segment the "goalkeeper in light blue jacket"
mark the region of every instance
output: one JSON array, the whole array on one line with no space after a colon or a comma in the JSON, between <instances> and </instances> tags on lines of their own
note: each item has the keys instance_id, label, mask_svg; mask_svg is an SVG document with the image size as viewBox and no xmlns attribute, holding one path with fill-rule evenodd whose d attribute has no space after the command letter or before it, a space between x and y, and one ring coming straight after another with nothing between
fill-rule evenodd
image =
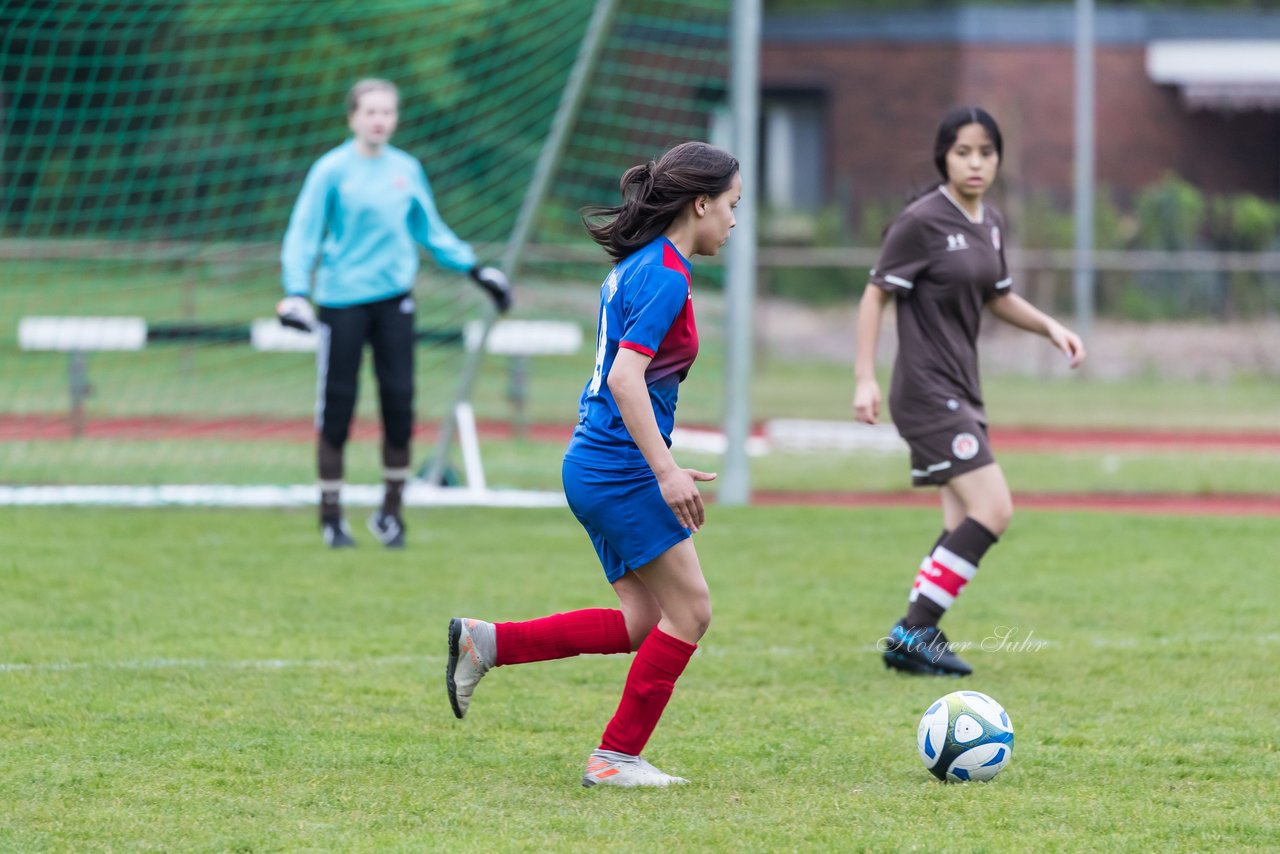
<instances>
[{"instance_id":1,"label":"goalkeeper in light blue jacket","mask_svg":"<svg viewBox=\"0 0 1280 854\"><path fill-rule=\"evenodd\" d=\"M474 249L451 231L438 213L425 173L416 158L387 144L397 125L398 91L389 81L366 78L351 88L346 103L351 139L321 157L309 171L290 218L282 249L284 297L276 308L282 324L319 332L317 425L321 531L326 545L337 548L355 545L339 502L344 473L344 451L357 401L359 368L366 342L371 346L379 389L383 429L384 503L368 520L369 529L385 547L404 546L403 489L409 472L414 413L415 309L412 288L419 265L418 244L430 250L440 266L470 274L502 313L510 307L511 290L504 274L495 268L478 266Z\"/></svg>"}]
</instances>

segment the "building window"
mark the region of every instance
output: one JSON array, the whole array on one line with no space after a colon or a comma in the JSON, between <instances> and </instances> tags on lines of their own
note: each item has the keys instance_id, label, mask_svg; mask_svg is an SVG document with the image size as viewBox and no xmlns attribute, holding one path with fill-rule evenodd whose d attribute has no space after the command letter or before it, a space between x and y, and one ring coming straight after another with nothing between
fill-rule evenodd
<instances>
[{"instance_id":1,"label":"building window","mask_svg":"<svg viewBox=\"0 0 1280 854\"><path fill-rule=\"evenodd\" d=\"M766 206L779 211L812 211L822 208L828 201L826 167L826 99L820 91L766 91L761 100L762 131L760 153L763 199Z\"/></svg>"}]
</instances>

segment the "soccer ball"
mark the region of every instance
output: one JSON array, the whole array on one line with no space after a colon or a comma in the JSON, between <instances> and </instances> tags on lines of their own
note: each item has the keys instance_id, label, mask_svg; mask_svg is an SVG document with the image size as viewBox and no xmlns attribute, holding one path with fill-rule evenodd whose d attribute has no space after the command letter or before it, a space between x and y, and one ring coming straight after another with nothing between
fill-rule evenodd
<instances>
[{"instance_id":1,"label":"soccer ball","mask_svg":"<svg viewBox=\"0 0 1280 854\"><path fill-rule=\"evenodd\" d=\"M920 756L931 773L940 780L951 782L990 780L1007 765L1012 755L1014 735L1010 718L1001 705L986 694L974 691L957 691L944 696L931 705L920 720L917 737Z\"/></svg>"}]
</instances>

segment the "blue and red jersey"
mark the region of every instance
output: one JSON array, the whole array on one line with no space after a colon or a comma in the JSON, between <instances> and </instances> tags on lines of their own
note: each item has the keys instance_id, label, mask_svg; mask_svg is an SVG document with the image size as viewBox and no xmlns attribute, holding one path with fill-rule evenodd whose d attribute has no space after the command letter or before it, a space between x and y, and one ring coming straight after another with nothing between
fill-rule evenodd
<instances>
[{"instance_id":1,"label":"blue and red jersey","mask_svg":"<svg viewBox=\"0 0 1280 854\"><path fill-rule=\"evenodd\" d=\"M650 357L646 381L657 425L665 442L670 446L679 386L688 373L698 353L698 338L691 296L691 266L668 239L661 236L616 264L602 285L594 372L580 399L578 424L565 457L593 466L647 465L627 430L608 385L608 377L619 349L630 349Z\"/></svg>"}]
</instances>

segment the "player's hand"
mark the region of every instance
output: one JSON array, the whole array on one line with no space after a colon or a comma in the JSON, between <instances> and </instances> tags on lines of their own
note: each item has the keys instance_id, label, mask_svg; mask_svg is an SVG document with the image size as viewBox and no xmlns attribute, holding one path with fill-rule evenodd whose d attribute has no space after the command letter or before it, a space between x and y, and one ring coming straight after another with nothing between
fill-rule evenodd
<instances>
[{"instance_id":1,"label":"player's hand","mask_svg":"<svg viewBox=\"0 0 1280 854\"><path fill-rule=\"evenodd\" d=\"M506 313L512 305L512 293L511 286L505 274L498 268L487 266L475 266L469 272L470 276L488 295L499 313Z\"/></svg>"},{"instance_id":2,"label":"player's hand","mask_svg":"<svg viewBox=\"0 0 1280 854\"><path fill-rule=\"evenodd\" d=\"M881 402L881 392L878 383L875 379L857 381L853 403L853 408L856 421L872 425L877 425Z\"/></svg>"},{"instance_id":3,"label":"player's hand","mask_svg":"<svg viewBox=\"0 0 1280 854\"><path fill-rule=\"evenodd\" d=\"M1048 335L1052 343L1068 357L1070 367L1074 369L1082 363L1086 356L1082 339L1075 333L1060 324L1055 322L1049 326Z\"/></svg>"},{"instance_id":4,"label":"player's hand","mask_svg":"<svg viewBox=\"0 0 1280 854\"><path fill-rule=\"evenodd\" d=\"M680 524L695 533L705 522L705 510L702 497L696 485L698 481L713 481L717 475L692 469L676 468L658 478L659 487L664 500L676 516Z\"/></svg>"},{"instance_id":5,"label":"player's hand","mask_svg":"<svg viewBox=\"0 0 1280 854\"><path fill-rule=\"evenodd\" d=\"M285 326L307 332L313 331L318 324L315 312L309 301L304 296L286 296L276 306L277 316L281 324Z\"/></svg>"}]
</instances>

